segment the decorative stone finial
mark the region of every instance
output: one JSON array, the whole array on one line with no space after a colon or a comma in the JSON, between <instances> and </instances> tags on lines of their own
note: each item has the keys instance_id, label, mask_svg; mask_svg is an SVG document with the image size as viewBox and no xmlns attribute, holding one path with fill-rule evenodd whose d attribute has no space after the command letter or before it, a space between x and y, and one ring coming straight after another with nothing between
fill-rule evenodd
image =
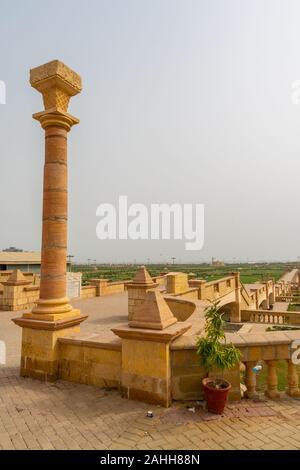
<instances>
[{"instance_id":1,"label":"decorative stone finial","mask_svg":"<svg viewBox=\"0 0 300 470\"><path fill-rule=\"evenodd\" d=\"M3 282L4 285L24 285L31 284L31 281L27 279L19 269L18 269L14 271L13 272L10 276L6 282Z\"/></svg>"},{"instance_id":2,"label":"decorative stone finial","mask_svg":"<svg viewBox=\"0 0 300 470\"><path fill-rule=\"evenodd\" d=\"M144 286L150 285L148 286L150 286L154 284L154 283L150 275L146 269L145 266L141 266L137 272L135 276L132 281L132 283L136 284L140 284Z\"/></svg>"},{"instance_id":3,"label":"decorative stone finial","mask_svg":"<svg viewBox=\"0 0 300 470\"><path fill-rule=\"evenodd\" d=\"M162 295L159 291L153 290L147 292L145 302L138 306L135 311L132 318L129 322L129 326L135 328L140 328L155 329L162 330L172 325L178 321L174 316Z\"/></svg>"}]
</instances>

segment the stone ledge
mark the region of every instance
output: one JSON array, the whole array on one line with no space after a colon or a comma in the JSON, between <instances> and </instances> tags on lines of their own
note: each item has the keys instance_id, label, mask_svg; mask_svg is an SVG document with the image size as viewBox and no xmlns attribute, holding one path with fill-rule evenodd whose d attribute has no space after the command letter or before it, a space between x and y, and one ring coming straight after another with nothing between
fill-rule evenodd
<instances>
[{"instance_id":1,"label":"stone ledge","mask_svg":"<svg viewBox=\"0 0 300 470\"><path fill-rule=\"evenodd\" d=\"M78 334L66 336L61 338L59 338L59 342L64 344L80 346L85 347L90 347L103 349L116 350L121 351L122 345L120 338L106 339L101 335L97 334L83 333L78 333Z\"/></svg>"},{"instance_id":2,"label":"stone ledge","mask_svg":"<svg viewBox=\"0 0 300 470\"><path fill-rule=\"evenodd\" d=\"M193 335L189 336L180 336L182 337L176 339L171 345L171 350L177 350L192 349L196 349L196 341L198 336L196 335Z\"/></svg>"},{"instance_id":3,"label":"stone ledge","mask_svg":"<svg viewBox=\"0 0 300 470\"><path fill-rule=\"evenodd\" d=\"M34 291L38 291L40 290L40 286L27 286L29 287L25 287L24 290L26 292Z\"/></svg>"},{"instance_id":4,"label":"stone ledge","mask_svg":"<svg viewBox=\"0 0 300 470\"><path fill-rule=\"evenodd\" d=\"M11 320L17 325L24 328L36 329L43 330L50 330L55 331L66 328L78 325L83 321L89 317L87 316L80 315L64 319L51 321L43 320L39 320L27 318L15 318Z\"/></svg>"},{"instance_id":5,"label":"stone ledge","mask_svg":"<svg viewBox=\"0 0 300 470\"><path fill-rule=\"evenodd\" d=\"M221 282L226 282L224 281L235 279L235 276L233 275L228 275L230 276L226 276L222 278L211 281L206 281L206 286L211 286L215 284L217 284Z\"/></svg>"},{"instance_id":6,"label":"stone ledge","mask_svg":"<svg viewBox=\"0 0 300 470\"><path fill-rule=\"evenodd\" d=\"M248 333L226 333L227 342L232 342L237 347L243 348L247 347L264 346L272 346L289 345L293 341L300 338L300 331L281 331L279 332L268 332L262 333L258 332ZM184 335L172 342L171 350L192 349L196 349L196 342L198 335Z\"/></svg>"},{"instance_id":7,"label":"stone ledge","mask_svg":"<svg viewBox=\"0 0 300 470\"><path fill-rule=\"evenodd\" d=\"M128 324L124 324L110 330L121 338L124 339L129 339L145 341L149 341L166 343L170 342L187 331L192 325L184 322L178 322L162 330L145 329L133 328L129 327Z\"/></svg>"},{"instance_id":8,"label":"stone ledge","mask_svg":"<svg viewBox=\"0 0 300 470\"><path fill-rule=\"evenodd\" d=\"M177 293L169 293L168 295L176 298L186 295L193 292L198 292L199 288L197 287L192 287L188 289L188 290Z\"/></svg>"},{"instance_id":9,"label":"stone ledge","mask_svg":"<svg viewBox=\"0 0 300 470\"><path fill-rule=\"evenodd\" d=\"M194 311L191 314L195 311L197 306L195 302L197 301L197 299L193 300L189 299L184 299L178 298L178 296L174 294L166 294L165 293L164 298L166 301L169 300L173 301L179 304L190 304L194 307ZM199 289L195 289L193 290L197 290ZM186 291L189 292L191 291Z\"/></svg>"}]
</instances>

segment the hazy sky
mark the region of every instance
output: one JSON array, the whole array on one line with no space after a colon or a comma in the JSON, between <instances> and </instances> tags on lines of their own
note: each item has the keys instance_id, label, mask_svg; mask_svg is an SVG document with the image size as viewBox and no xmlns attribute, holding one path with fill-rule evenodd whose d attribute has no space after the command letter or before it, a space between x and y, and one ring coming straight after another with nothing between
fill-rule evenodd
<instances>
[{"instance_id":1,"label":"hazy sky","mask_svg":"<svg viewBox=\"0 0 300 470\"><path fill-rule=\"evenodd\" d=\"M165 261L173 256L182 261L201 261L213 256L227 259L294 259L300 256L299 178L300 174L300 105L291 103L292 84L300 78L300 0L76 0L0 0L0 40L1 56L0 79L6 82L8 103L0 106L1 133L0 146L0 249L12 245L31 250L40 249L42 176L44 155L43 131L30 115L43 109L41 97L28 83L29 69L56 58L62 60L83 77L83 93L71 100L70 112L82 120L69 134L69 251L78 262L91 258L101 261ZM96 238L96 208L102 202L117 202L119 195L127 195L130 203L205 203L205 246L200 252L185 251L184 241L101 241Z\"/></svg>"}]
</instances>

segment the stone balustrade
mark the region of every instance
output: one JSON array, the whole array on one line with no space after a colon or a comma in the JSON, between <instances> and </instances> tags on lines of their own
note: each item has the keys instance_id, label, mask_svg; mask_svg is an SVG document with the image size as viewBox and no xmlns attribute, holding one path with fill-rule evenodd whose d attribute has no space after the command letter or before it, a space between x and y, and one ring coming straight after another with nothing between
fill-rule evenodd
<instances>
[{"instance_id":1,"label":"stone balustrade","mask_svg":"<svg viewBox=\"0 0 300 470\"><path fill-rule=\"evenodd\" d=\"M291 396L299 396L299 372L297 366L292 360L292 354L298 352L293 347L293 341L300 340L300 331L280 331L282 332L230 333L226 334L227 342L231 341L240 350L242 354L240 367L219 373L223 377L231 382L232 388L230 396L230 400L239 400L242 396L240 382L244 381L246 388L244 396L252 398L258 394L256 382L257 375L253 369L258 363L267 368L267 373L265 387L265 394L271 398L280 398L278 387L277 367L279 361L286 361L287 365L286 370L286 393ZM203 399L201 380L205 377L205 373L201 367L196 351L197 335L184 335L174 341L171 346L172 393L173 399L180 400Z\"/></svg>"},{"instance_id":2,"label":"stone balustrade","mask_svg":"<svg viewBox=\"0 0 300 470\"><path fill-rule=\"evenodd\" d=\"M265 394L268 398L275 399L280 398L281 394L278 389L278 374L277 369L279 359L264 360L267 367L267 374ZM286 375L287 386L285 391L287 395L294 397L300 397L299 385L299 373L296 365L289 359L285 359L287 363L287 377ZM245 364L245 384L246 388L245 395L246 398L255 398L258 394L256 386L256 380L257 376L253 368L256 366L256 361L247 361Z\"/></svg>"},{"instance_id":3,"label":"stone balustrade","mask_svg":"<svg viewBox=\"0 0 300 470\"><path fill-rule=\"evenodd\" d=\"M287 365L286 382L287 382L286 393L291 396L299 396L300 392L298 387L299 381L297 365L292 362L292 355L294 351L293 344L295 340L300 340L300 331L283 331L279 332L272 332L240 334L229 334L227 339L232 341L240 350L242 354L241 362L245 365L245 385L246 387L245 396L251 398L257 395L256 378L256 374L253 368L259 363L267 367L267 375L265 387L265 394L270 398L280 398L280 394L278 390L278 374L277 367L279 361L286 361Z\"/></svg>"},{"instance_id":4,"label":"stone balustrade","mask_svg":"<svg viewBox=\"0 0 300 470\"><path fill-rule=\"evenodd\" d=\"M293 300L293 296L291 295L281 295L276 297L276 302L292 302Z\"/></svg>"},{"instance_id":5,"label":"stone balustrade","mask_svg":"<svg viewBox=\"0 0 300 470\"><path fill-rule=\"evenodd\" d=\"M278 325L300 325L300 311L299 312L278 311L278 312L274 311L264 310L242 310L241 315L242 321L253 323L273 324Z\"/></svg>"}]
</instances>

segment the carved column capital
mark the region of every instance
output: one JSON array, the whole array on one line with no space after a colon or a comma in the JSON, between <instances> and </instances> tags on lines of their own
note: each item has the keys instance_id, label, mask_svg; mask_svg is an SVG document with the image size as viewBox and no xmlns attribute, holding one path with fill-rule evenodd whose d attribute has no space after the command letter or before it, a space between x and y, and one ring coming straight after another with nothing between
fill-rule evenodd
<instances>
[{"instance_id":1,"label":"carved column capital","mask_svg":"<svg viewBox=\"0 0 300 470\"><path fill-rule=\"evenodd\" d=\"M33 118L39 121L44 129L50 126L62 127L69 131L73 125L79 123L79 120L67 112L69 104L70 98L81 92L82 86L81 77L66 65L60 61L55 60L30 70L30 82L31 86L41 93L43 97L44 106L45 110L41 112L34 114Z\"/></svg>"}]
</instances>

